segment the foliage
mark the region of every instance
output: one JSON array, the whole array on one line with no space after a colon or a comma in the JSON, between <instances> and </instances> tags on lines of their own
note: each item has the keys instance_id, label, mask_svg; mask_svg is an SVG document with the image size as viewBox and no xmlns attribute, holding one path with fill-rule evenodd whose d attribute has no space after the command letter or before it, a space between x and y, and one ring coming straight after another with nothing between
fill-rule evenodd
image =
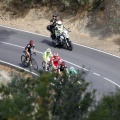
<instances>
[{"instance_id":1,"label":"foliage","mask_svg":"<svg viewBox=\"0 0 120 120\"><path fill-rule=\"evenodd\" d=\"M76 120L82 118L88 113L88 109L91 105L93 102L94 95L94 91L90 92L86 90L89 85L89 83L85 82L84 77L87 74L83 71L79 71L79 73L76 77L75 75L69 76L68 75L64 73L65 74L61 77L57 74L51 73L53 74L47 73L43 73L41 70L39 73L39 77L31 77L25 78L24 75L19 75L15 76L13 80L6 86L4 85L0 86L0 93L1 97L0 102L0 120L6 119L8 118L14 120L41 120L50 120L48 119L57 120L61 120L72 119Z\"/></svg>"},{"instance_id":2,"label":"foliage","mask_svg":"<svg viewBox=\"0 0 120 120\"><path fill-rule=\"evenodd\" d=\"M120 18L115 18L111 21L110 25L112 29L115 29L113 30L117 33L120 33L120 26L119 28L120 24Z\"/></svg>"},{"instance_id":3,"label":"foliage","mask_svg":"<svg viewBox=\"0 0 120 120\"><path fill-rule=\"evenodd\" d=\"M92 8L101 4L106 1L104 0L2 0L5 7L6 5L6 8L9 8L9 10L22 12L23 10L25 13L26 9L30 9L34 4L41 5L50 5L52 8L52 5L56 5L57 8L59 5L59 9L62 5L63 6L67 9L78 10L80 7L87 6L91 8Z\"/></svg>"},{"instance_id":4,"label":"foliage","mask_svg":"<svg viewBox=\"0 0 120 120\"><path fill-rule=\"evenodd\" d=\"M118 91L110 95L104 96L102 100L99 102L97 106L96 106L94 111L90 112L89 117L85 120L119 120L120 118L120 101L119 103L120 97L120 90L116 90Z\"/></svg>"},{"instance_id":5,"label":"foliage","mask_svg":"<svg viewBox=\"0 0 120 120\"><path fill-rule=\"evenodd\" d=\"M52 105L51 103L51 108L52 120L76 120L81 119L88 113L88 109L92 104L94 99L94 95L95 91L94 90L90 92L91 91L86 91L88 86L89 86L89 82L88 84L84 79L84 75L85 77L86 73L82 71L78 71L79 74L76 77L75 75L68 77L65 73L64 75L61 79L60 77L58 82L58 80L54 81L55 86L54 84L53 88L54 94L51 96L53 101Z\"/></svg>"},{"instance_id":6,"label":"foliage","mask_svg":"<svg viewBox=\"0 0 120 120\"><path fill-rule=\"evenodd\" d=\"M24 78L24 75L19 75L15 76L15 77L7 86L3 85L0 88L1 97L2 99L0 101L0 120L1 120L4 118L10 118L14 120L14 119L21 120L40 119L48 120L48 112L47 108L48 108L46 103L49 103L49 89L48 89L50 82L48 78L50 78L50 74L42 75L44 74L40 73L40 77L38 78Z\"/></svg>"}]
</instances>

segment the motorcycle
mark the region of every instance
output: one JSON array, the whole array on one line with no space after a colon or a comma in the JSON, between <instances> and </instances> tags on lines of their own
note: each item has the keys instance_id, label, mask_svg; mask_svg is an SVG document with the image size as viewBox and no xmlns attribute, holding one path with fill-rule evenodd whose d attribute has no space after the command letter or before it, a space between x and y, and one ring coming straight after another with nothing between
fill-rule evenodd
<instances>
[{"instance_id":1,"label":"motorcycle","mask_svg":"<svg viewBox=\"0 0 120 120\"><path fill-rule=\"evenodd\" d=\"M61 33L60 32L57 38L53 37L50 38L52 38L52 42L54 46L54 47L59 46L65 47L64 48L69 50L72 51L73 47L72 42L70 41L68 32L72 32L66 29Z\"/></svg>"}]
</instances>

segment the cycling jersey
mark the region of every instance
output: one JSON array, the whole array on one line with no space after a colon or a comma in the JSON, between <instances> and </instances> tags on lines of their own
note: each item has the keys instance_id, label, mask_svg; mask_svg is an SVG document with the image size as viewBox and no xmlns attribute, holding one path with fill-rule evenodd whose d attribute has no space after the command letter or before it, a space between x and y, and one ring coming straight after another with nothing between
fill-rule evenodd
<instances>
[{"instance_id":1,"label":"cycling jersey","mask_svg":"<svg viewBox=\"0 0 120 120\"><path fill-rule=\"evenodd\" d=\"M52 52L47 52L46 50L43 54L43 59L48 62L49 60L50 62L50 57L52 57Z\"/></svg>"},{"instance_id":2,"label":"cycling jersey","mask_svg":"<svg viewBox=\"0 0 120 120\"><path fill-rule=\"evenodd\" d=\"M68 72L69 76L70 74L74 74L77 75L77 71L75 69L73 70L69 70Z\"/></svg>"},{"instance_id":3,"label":"cycling jersey","mask_svg":"<svg viewBox=\"0 0 120 120\"><path fill-rule=\"evenodd\" d=\"M52 62L53 61L54 66L58 67L59 63L61 59L58 55L58 57L55 57L53 56L50 61Z\"/></svg>"},{"instance_id":4,"label":"cycling jersey","mask_svg":"<svg viewBox=\"0 0 120 120\"><path fill-rule=\"evenodd\" d=\"M65 66L62 66L61 63L58 67L59 70L60 68L60 71L63 71L67 69L67 68L66 64Z\"/></svg>"},{"instance_id":5,"label":"cycling jersey","mask_svg":"<svg viewBox=\"0 0 120 120\"><path fill-rule=\"evenodd\" d=\"M27 44L26 48L25 46L25 51L28 47L28 52L31 53L31 49L33 48L34 50L35 46L33 45Z\"/></svg>"}]
</instances>

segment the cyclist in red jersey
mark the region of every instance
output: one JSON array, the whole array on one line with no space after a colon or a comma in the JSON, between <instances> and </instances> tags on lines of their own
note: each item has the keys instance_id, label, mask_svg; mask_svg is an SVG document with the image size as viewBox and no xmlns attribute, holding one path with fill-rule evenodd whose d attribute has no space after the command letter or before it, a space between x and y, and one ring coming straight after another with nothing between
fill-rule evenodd
<instances>
[{"instance_id":1,"label":"cyclist in red jersey","mask_svg":"<svg viewBox=\"0 0 120 120\"><path fill-rule=\"evenodd\" d=\"M57 70L60 63L61 63L61 59L59 55L57 54L59 53L54 53L54 54L51 59L50 61L51 61L53 68L55 71Z\"/></svg>"}]
</instances>

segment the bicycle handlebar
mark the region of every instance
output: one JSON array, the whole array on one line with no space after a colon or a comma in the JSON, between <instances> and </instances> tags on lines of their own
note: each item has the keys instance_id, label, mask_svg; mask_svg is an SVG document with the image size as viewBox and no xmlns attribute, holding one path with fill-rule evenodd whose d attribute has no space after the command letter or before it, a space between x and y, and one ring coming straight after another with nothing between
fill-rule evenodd
<instances>
[{"instance_id":1,"label":"bicycle handlebar","mask_svg":"<svg viewBox=\"0 0 120 120\"><path fill-rule=\"evenodd\" d=\"M36 55L35 51L34 53L29 54L31 55ZM26 51L23 51L23 53L26 53Z\"/></svg>"},{"instance_id":2,"label":"bicycle handlebar","mask_svg":"<svg viewBox=\"0 0 120 120\"><path fill-rule=\"evenodd\" d=\"M35 51L34 53L29 54L31 55L36 55Z\"/></svg>"}]
</instances>

